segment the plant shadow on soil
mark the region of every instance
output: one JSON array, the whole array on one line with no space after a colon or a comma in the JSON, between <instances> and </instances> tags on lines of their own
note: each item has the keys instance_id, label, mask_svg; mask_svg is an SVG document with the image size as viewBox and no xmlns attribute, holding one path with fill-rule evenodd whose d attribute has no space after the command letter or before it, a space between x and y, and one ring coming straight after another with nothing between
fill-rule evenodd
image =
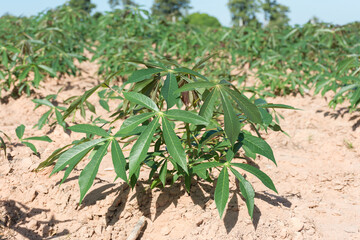
<instances>
[{"instance_id":1,"label":"plant shadow on soil","mask_svg":"<svg viewBox=\"0 0 360 240\"><path fill-rule=\"evenodd\" d=\"M94 186L101 184L86 195L80 207L80 210L87 206L95 205L99 201L103 200L112 193L116 193L115 197L105 215L107 225L115 225L120 219L127 203L130 202L136 198L139 210L146 218L151 219L152 215L151 210L152 206L153 192L160 191L155 203L156 209L153 222L173 203L176 208L178 201L186 192L182 185L184 185L183 181L175 183L170 186L166 185L165 187L161 188L150 189L150 183L147 181L138 181L134 187L135 193L129 198L131 190L130 186L126 183L122 183L120 186L116 187L117 184L108 182L97 177ZM207 202L214 199L214 189L213 185L202 181L192 181L190 192L188 194L194 204L200 206L205 212L207 207ZM239 216L239 197L243 202L243 206L245 206L245 200L241 194L238 183L236 190L230 190L230 198L223 220L227 233L230 233L232 229L236 226ZM283 197L262 191L255 193L255 198L262 200L273 206L290 208L292 204L289 200ZM252 223L256 231L261 215L261 211L255 204ZM67 179L64 183L78 179L78 175ZM146 225L142 229L142 233L146 229Z\"/></svg>"},{"instance_id":2,"label":"plant shadow on soil","mask_svg":"<svg viewBox=\"0 0 360 240\"><path fill-rule=\"evenodd\" d=\"M323 113L324 117L329 117L335 119L335 120L339 118L339 117L343 118L346 114L350 114L350 112L348 108L344 107L340 108L341 109L331 111L317 110L316 113ZM352 131L356 131L356 129L360 127L360 114L356 115L353 114L356 113L360 111L360 108L357 108L352 114L352 115L349 119L350 122L356 121L352 126Z\"/></svg>"},{"instance_id":3,"label":"plant shadow on soil","mask_svg":"<svg viewBox=\"0 0 360 240\"><path fill-rule=\"evenodd\" d=\"M113 226L119 221L123 214L122 213L125 209L127 203L135 199L136 199L139 210L147 219L152 219L151 206L152 208L152 200L156 191L160 191L155 203L156 209L155 214L152 221L154 221L173 203L175 207L178 205L178 201L186 192L182 187L182 182L176 183L171 186L166 186L161 189L150 189L148 181L138 181L135 187L135 194L129 197L131 189L126 183L121 184L120 186L115 188L115 184L105 184L93 190L89 193L85 197L81 208L94 204L98 201L106 198L107 195L116 192L116 196L107 211L105 216L107 225ZM198 182L194 181L191 186L189 196L195 205L200 206L205 212L206 210L207 202L214 199L214 189L212 185L204 182ZM227 207L223 220L227 233L230 233L232 229L236 226L239 216L239 198L243 201L245 206L245 200L242 196L238 187L236 190L229 191L232 195ZM264 192L256 192L255 197L274 206L282 206L288 208L292 205L290 201L283 197ZM252 223L256 231L261 215L259 208L255 205ZM147 228L144 225L142 232Z\"/></svg>"},{"instance_id":4,"label":"plant shadow on soil","mask_svg":"<svg viewBox=\"0 0 360 240\"><path fill-rule=\"evenodd\" d=\"M50 220L46 221L36 221L34 228L37 229L42 229L43 234L41 235L35 231L36 230L19 226L29 223L31 218L35 216L43 213L50 212L50 209L30 208L23 204L19 202L12 200L8 200L6 201L0 201L0 207L1 211L0 220L0 225L5 229L10 229L13 231L18 233L25 238L35 240L40 240L46 238L51 239L51 235L55 233L52 227L59 223L68 222L72 220L59 221L54 219L53 215ZM61 232L56 232L56 237L63 236L69 234L69 230L65 229Z\"/></svg>"}]
</instances>

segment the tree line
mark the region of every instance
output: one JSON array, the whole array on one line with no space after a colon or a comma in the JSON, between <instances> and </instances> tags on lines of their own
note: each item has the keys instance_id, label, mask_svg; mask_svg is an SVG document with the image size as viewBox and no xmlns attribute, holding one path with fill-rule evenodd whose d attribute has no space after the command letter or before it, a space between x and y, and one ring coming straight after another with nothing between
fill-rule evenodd
<instances>
[{"instance_id":1,"label":"tree line","mask_svg":"<svg viewBox=\"0 0 360 240\"><path fill-rule=\"evenodd\" d=\"M278 3L277 0L228 0L227 5L231 15L231 19L234 26L261 25L261 17L265 26L283 26L288 24L289 20L288 16L289 8L286 6ZM181 19L188 15L188 10L192 8L189 0L154 0L151 10L152 14L165 17L174 21ZM71 7L80 8L89 13L97 6L89 0L69 0L68 3ZM132 7L136 7L139 5L133 0L108 0L109 5L113 9L120 6L126 9ZM209 20L211 25L212 24L218 25L218 22L208 18L209 16L205 14L200 15L198 13L191 17L201 22Z\"/></svg>"}]
</instances>

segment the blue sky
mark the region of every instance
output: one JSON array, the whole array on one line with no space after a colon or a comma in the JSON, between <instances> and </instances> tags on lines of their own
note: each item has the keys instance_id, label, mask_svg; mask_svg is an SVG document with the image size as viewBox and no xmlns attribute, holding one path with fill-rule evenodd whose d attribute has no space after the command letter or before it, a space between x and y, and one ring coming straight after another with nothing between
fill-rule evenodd
<instances>
[{"instance_id":1,"label":"blue sky","mask_svg":"<svg viewBox=\"0 0 360 240\"><path fill-rule=\"evenodd\" d=\"M323 21L338 24L344 24L355 21L360 21L360 16L359 12L360 8L360 0L278 0L279 3L289 6L291 12L289 15L291 24L304 24L311 18L315 16ZM37 14L37 13L46 9L55 7L66 2L66 0L0 0L0 16L5 13L9 13L15 15L23 15L27 16ZM229 11L226 4L229 0L191 0L191 4L194 8L189 12L204 12L209 14L218 18L223 25L228 26L231 24ZM107 0L93 0L91 1L97 5L97 11L103 11L110 10ZM144 5L145 9L149 9L153 2L153 0L134 0L139 4Z\"/></svg>"}]
</instances>

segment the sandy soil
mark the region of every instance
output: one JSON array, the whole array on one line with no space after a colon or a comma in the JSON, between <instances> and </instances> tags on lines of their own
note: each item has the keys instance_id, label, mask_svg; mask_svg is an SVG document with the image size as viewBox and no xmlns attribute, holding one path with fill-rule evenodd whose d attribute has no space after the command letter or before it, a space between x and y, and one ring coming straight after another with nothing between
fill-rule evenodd
<instances>
[{"instance_id":1,"label":"sandy soil","mask_svg":"<svg viewBox=\"0 0 360 240\"><path fill-rule=\"evenodd\" d=\"M0 105L0 129L5 132L13 139L8 143L8 157L0 156L0 239L126 239L142 215L146 217L146 222L139 239L280 239L360 239L360 112L349 114L343 105L334 110L328 108L326 99L308 95L303 97L298 95L269 99L269 102L289 104L303 110L298 111L278 110L285 118L282 122L282 127L290 136L274 132L264 136L273 149L278 164L278 168L268 160L260 157L252 163L267 173L273 180L280 194L274 193L264 187L261 182L247 173L247 177L254 185L256 192L254 220L250 221L245 204L239 193L233 177L231 179L230 201L223 219L219 219L213 198L214 190L207 182L193 183L190 195L186 193L181 182L162 190L156 189L150 191L145 177L132 191L127 185L120 181L113 182L115 174L107 169L112 167L110 156L104 158L94 185L90 190L81 206L78 205L79 193L77 178L84 164L78 166L65 183L59 186L62 173L49 177L50 168L38 173L31 172L40 162L44 160L57 148L78 138L80 134L66 134L59 126L52 130L47 126L40 130L31 128L46 110L44 106L33 112L34 105L29 98L11 99ZM96 66L84 63L80 65L86 73L82 76L58 81L47 81L35 96L45 96L64 88L58 99L64 99L73 95L79 95L99 81L95 75ZM36 157L28 148L16 142L15 128L22 123L26 126L25 136L37 136L46 134L55 141L51 144L36 142L40 155ZM110 116L104 111L100 112L105 117ZM77 117L77 122L85 121Z\"/></svg>"}]
</instances>

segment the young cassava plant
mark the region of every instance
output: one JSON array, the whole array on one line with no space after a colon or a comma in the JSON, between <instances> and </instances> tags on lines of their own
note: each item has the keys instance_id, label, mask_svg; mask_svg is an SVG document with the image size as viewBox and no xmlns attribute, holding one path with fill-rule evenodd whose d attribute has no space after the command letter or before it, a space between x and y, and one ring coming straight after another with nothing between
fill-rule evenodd
<instances>
[{"instance_id":1,"label":"young cassava plant","mask_svg":"<svg viewBox=\"0 0 360 240\"><path fill-rule=\"evenodd\" d=\"M198 68L208 59L204 59L196 64L192 69L182 67L173 62L163 61L156 63L144 63L148 68L135 71L122 86L109 87L111 76L103 83L87 91L84 95L77 98L63 114L63 120L75 111L94 93L102 87L108 87L108 95L102 92L102 96L118 95L122 100L116 112L112 116L114 120L100 127L93 124L79 124L69 127L71 131L85 133L87 137L55 151L44 163L56 163L51 175L66 169L62 182L66 179L77 164L89 154L90 160L79 175L80 203L92 185L102 160L110 148L113 165L117 176L134 187L139 178L141 168L150 167L149 178L151 188L173 183L180 178L184 181L186 190L190 192L191 180L196 177L212 182L217 178L214 197L220 218L223 214L229 197L229 171L238 179L241 193L245 199L249 214L252 218L254 206L254 190L252 186L238 170L246 171L254 175L267 187L277 193L277 191L270 177L256 167L234 161L235 158L255 157L259 154L264 156L276 164L272 149L261 137L257 129L270 128L277 131L282 129L273 121L272 115L266 110L278 107L263 101L257 106L230 83L223 80L209 79L197 72ZM123 149L133 143L129 156L125 157ZM255 131L254 135L243 128L250 124ZM124 120L118 130L113 132L117 128L119 119ZM292 108L282 104L280 108Z\"/></svg>"}]
</instances>

